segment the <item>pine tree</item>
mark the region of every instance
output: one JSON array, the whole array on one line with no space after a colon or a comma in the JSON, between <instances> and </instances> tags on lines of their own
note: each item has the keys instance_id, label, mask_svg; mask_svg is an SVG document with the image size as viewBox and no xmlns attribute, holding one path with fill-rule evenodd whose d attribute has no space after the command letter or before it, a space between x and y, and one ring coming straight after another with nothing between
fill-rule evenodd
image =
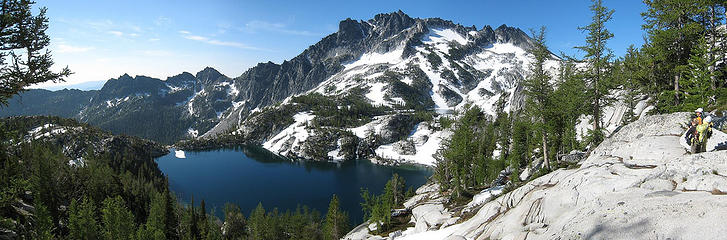
<instances>
[{"instance_id":1,"label":"pine tree","mask_svg":"<svg viewBox=\"0 0 727 240\"><path fill-rule=\"evenodd\" d=\"M164 211L165 227L164 231L167 238L172 240L179 239L179 235L177 229L179 221L178 219L176 207L177 203L175 198L169 190L168 187L165 187L163 195ZM168 179L165 179L165 186L168 186Z\"/></svg>"},{"instance_id":2,"label":"pine tree","mask_svg":"<svg viewBox=\"0 0 727 240\"><path fill-rule=\"evenodd\" d=\"M580 145L577 140L576 123L578 125L579 117L590 112L583 108L583 104L586 100L585 92L586 88L584 80L575 66L575 62L570 58L564 55L559 71L557 87L552 95L552 102L554 107L550 113L550 124L553 125L554 133L556 137L554 150L560 153L569 153L571 150L580 149Z\"/></svg>"},{"instance_id":3,"label":"pine tree","mask_svg":"<svg viewBox=\"0 0 727 240\"><path fill-rule=\"evenodd\" d=\"M724 46L720 46L719 42L725 43L725 36L724 31L720 31L719 28L725 18L725 16L727 9L727 2L723 0L705 0L703 3L706 7L703 18L703 24L706 30L706 35L704 40L707 47L706 52L705 61L711 63L708 68L710 79L709 83L712 91L717 90L718 78L717 63L719 59L719 54L724 55L725 50Z\"/></svg>"},{"instance_id":4,"label":"pine tree","mask_svg":"<svg viewBox=\"0 0 727 240\"><path fill-rule=\"evenodd\" d=\"M159 193L153 195L150 206L149 211L149 215L146 220L146 224L144 224L144 227L148 233L149 239L166 239L165 233L164 231L167 220L166 221L167 216L164 208L165 206L164 197Z\"/></svg>"},{"instance_id":5,"label":"pine tree","mask_svg":"<svg viewBox=\"0 0 727 240\"><path fill-rule=\"evenodd\" d=\"M711 103L713 103L714 91L712 87L712 81L716 78L715 73L711 68L717 62L709 51L710 46L705 38L700 38L698 43L692 50L692 54L688 62L688 68L686 77L682 83L686 97L682 109L695 109L698 107L707 106Z\"/></svg>"},{"instance_id":6,"label":"pine tree","mask_svg":"<svg viewBox=\"0 0 727 240\"><path fill-rule=\"evenodd\" d=\"M244 215L241 212L239 207L235 204L227 203L224 210L225 220L222 231L225 239L239 239L245 236L246 224Z\"/></svg>"},{"instance_id":7,"label":"pine tree","mask_svg":"<svg viewBox=\"0 0 727 240\"><path fill-rule=\"evenodd\" d=\"M73 73L66 67L57 73L50 70L54 63L50 51L46 49L50 43L50 39L45 32L48 28L48 19L46 15L47 8L40 8L37 15L33 15L32 8L34 2L25 0L3 0L1 5L2 21L0 21L0 48L4 51L0 52L0 105L5 105L11 96L22 91L27 87L34 84L50 81L57 82Z\"/></svg>"},{"instance_id":8,"label":"pine tree","mask_svg":"<svg viewBox=\"0 0 727 240\"><path fill-rule=\"evenodd\" d=\"M55 239L53 232L54 226L52 218L48 210L41 202L36 200L34 206L36 211L35 228L35 233L33 238L41 240L48 240Z\"/></svg>"},{"instance_id":9,"label":"pine tree","mask_svg":"<svg viewBox=\"0 0 727 240\"><path fill-rule=\"evenodd\" d=\"M639 101L641 93L640 79L643 79L641 66L640 63L641 53L631 45L630 45L623 59L620 63L621 83L623 87L624 93L623 95L627 110L624 114L623 119L623 125L634 121L638 118L634 114L637 102Z\"/></svg>"},{"instance_id":10,"label":"pine tree","mask_svg":"<svg viewBox=\"0 0 727 240\"><path fill-rule=\"evenodd\" d=\"M200 235L202 239L205 239L209 233L210 225L210 224L207 217L205 201L204 202L204 198L200 203L200 207L201 213L199 219L199 224L200 228L199 229Z\"/></svg>"},{"instance_id":11,"label":"pine tree","mask_svg":"<svg viewBox=\"0 0 727 240\"><path fill-rule=\"evenodd\" d=\"M69 221L69 237L72 239L86 240L99 239L99 227L95 217L96 213L96 208L92 201L91 201L85 196L84 199L80 202L75 199L73 199L70 206Z\"/></svg>"},{"instance_id":12,"label":"pine tree","mask_svg":"<svg viewBox=\"0 0 727 240\"><path fill-rule=\"evenodd\" d=\"M137 232L137 239L142 240L161 240L166 239L165 234L165 226L166 222L164 197L160 194L157 193L152 196L149 213L145 224L140 226Z\"/></svg>"},{"instance_id":13,"label":"pine tree","mask_svg":"<svg viewBox=\"0 0 727 240\"><path fill-rule=\"evenodd\" d=\"M339 202L338 197L334 194L329 205L328 211L326 215L325 222L323 226L323 239L330 240L339 239L343 237L346 233L349 228L348 223L348 215L346 212L342 212L339 206Z\"/></svg>"},{"instance_id":14,"label":"pine tree","mask_svg":"<svg viewBox=\"0 0 727 240\"><path fill-rule=\"evenodd\" d=\"M267 227L266 224L266 220L265 209L260 202L255 209L250 213L248 220L248 224L249 236L253 239L265 239L265 235Z\"/></svg>"},{"instance_id":15,"label":"pine tree","mask_svg":"<svg viewBox=\"0 0 727 240\"><path fill-rule=\"evenodd\" d=\"M535 43L535 47L530 52L536 59L530 66L531 75L524 81L525 93L527 97L527 110L531 117L537 121L539 131L542 141L542 150L544 162L544 168L550 169L550 162L548 148L548 133L546 124L547 112L551 108L550 97L553 91L550 82L552 78L545 68L545 63L550 57L550 53L547 48L545 41L545 27L541 27L537 33L533 31L533 39Z\"/></svg>"},{"instance_id":16,"label":"pine tree","mask_svg":"<svg viewBox=\"0 0 727 240\"><path fill-rule=\"evenodd\" d=\"M651 70L654 75L653 79L657 86L672 86L673 90L663 92L673 94L673 101L664 98L660 98L657 107L680 105L681 94L680 84L682 76L686 69L691 49L704 30L703 26L697 21L697 17L704 14L706 9L702 1L664 0L643 0L648 8L642 15L646 23L642 27L647 33L648 42L645 46L653 64ZM671 83L661 81L661 79L672 79Z\"/></svg>"},{"instance_id":17,"label":"pine tree","mask_svg":"<svg viewBox=\"0 0 727 240\"><path fill-rule=\"evenodd\" d=\"M598 145L604 138L603 127L601 123L603 108L611 103L614 100L608 97L609 93L614 87L609 81L608 75L611 57L613 57L611 50L606 45L608 40L614 36L604 25L612 19L612 15L614 11L607 8L602 4L602 0L592 0L593 4L590 8L593 14L591 23L584 27L578 28L587 33L585 46L576 47L585 53L584 59L588 65L588 69L585 74L589 88L588 94L592 117L593 130L590 143L594 146Z\"/></svg>"},{"instance_id":18,"label":"pine tree","mask_svg":"<svg viewBox=\"0 0 727 240\"><path fill-rule=\"evenodd\" d=\"M187 224L189 227L189 238L192 239L199 240L200 238L200 233L198 223L197 213L194 206L194 197L192 196L190 205L188 209L189 222Z\"/></svg>"},{"instance_id":19,"label":"pine tree","mask_svg":"<svg viewBox=\"0 0 727 240\"><path fill-rule=\"evenodd\" d=\"M111 196L103 201L102 216L103 227L102 231L104 239L114 240L115 239L127 239L129 240L134 239L135 227L133 214L126 208L124 200L119 196L111 198Z\"/></svg>"},{"instance_id":20,"label":"pine tree","mask_svg":"<svg viewBox=\"0 0 727 240\"><path fill-rule=\"evenodd\" d=\"M390 205L394 206L398 206L403 203L404 197L405 180L396 173L394 173L389 181L385 184L384 193L386 197L386 200L390 202Z\"/></svg>"}]
</instances>

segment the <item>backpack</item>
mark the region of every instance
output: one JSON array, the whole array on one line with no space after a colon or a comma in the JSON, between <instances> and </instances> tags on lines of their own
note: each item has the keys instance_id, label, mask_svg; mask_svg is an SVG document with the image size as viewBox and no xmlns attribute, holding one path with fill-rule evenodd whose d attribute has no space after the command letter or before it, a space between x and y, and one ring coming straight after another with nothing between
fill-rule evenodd
<instances>
[{"instance_id":1,"label":"backpack","mask_svg":"<svg viewBox=\"0 0 727 240\"><path fill-rule=\"evenodd\" d=\"M685 140L686 140L688 144L690 144L695 140L696 134L696 126L691 126L687 131L686 135L685 136Z\"/></svg>"}]
</instances>

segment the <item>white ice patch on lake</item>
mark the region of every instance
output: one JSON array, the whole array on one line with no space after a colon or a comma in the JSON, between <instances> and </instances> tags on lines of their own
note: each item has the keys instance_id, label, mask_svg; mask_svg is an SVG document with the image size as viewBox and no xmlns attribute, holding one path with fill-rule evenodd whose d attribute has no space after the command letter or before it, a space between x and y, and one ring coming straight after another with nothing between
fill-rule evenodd
<instances>
[{"instance_id":1,"label":"white ice patch on lake","mask_svg":"<svg viewBox=\"0 0 727 240\"><path fill-rule=\"evenodd\" d=\"M185 152L182 150L175 150L175 157L178 158L183 159L181 158L186 158Z\"/></svg>"}]
</instances>

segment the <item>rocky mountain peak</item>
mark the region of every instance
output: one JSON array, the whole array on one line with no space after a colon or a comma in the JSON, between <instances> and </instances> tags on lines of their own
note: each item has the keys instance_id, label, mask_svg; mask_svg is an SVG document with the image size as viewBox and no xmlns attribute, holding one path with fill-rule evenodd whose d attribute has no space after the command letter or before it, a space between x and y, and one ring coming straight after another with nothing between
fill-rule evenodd
<instances>
[{"instance_id":1,"label":"rocky mountain peak","mask_svg":"<svg viewBox=\"0 0 727 240\"><path fill-rule=\"evenodd\" d=\"M118 80L131 80L134 78L132 77L127 73L124 73L123 75L118 78Z\"/></svg>"},{"instance_id":2,"label":"rocky mountain peak","mask_svg":"<svg viewBox=\"0 0 727 240\"><path fill-rule=\"evenodd\" d=\"M377 14L372 20L369 20L369 23L375 26L380 36L392 36L414 25L416 21L400 10L392 13L381 14Z\"/></svg>"},{"instance_id":3,"label":"rocky mountain peak","mask_svg":"<svg viewBox=\"0 0 727 240\"><path fill-rule=\"evenodd\" d=\"M208 84L217 80L222 77L224 77L224 75L219 72L215 69L211 67L205 67L204 69L200 71L196 74L196 78L200 80L203 84Z\"/></svg>"},{"instance_id":4,"label":"rocky mountain peak","mask_svg":"<svg viewBox=\"0 0 727 240\"><path fill-rule=\"evenodd\" d=\"M186 72L167 78L165 82L169 84L176 85L182 85L189 82L193 82L196 80L195 76L190 73L185 71Z\"/></svg>"},{"instance_id":5,"label":"rocky mountain peak","mask_svg":"<svg viewBox=\"0 0 727 240\"><path fill-rule=\"evenodd\" d=\"M497 42L507 42L526 49L530 48L533 44L532 39L524 32L521 29L508 26L504 24L497 28L494 32L497 38Z\"/></svg>"},{"instance_id":6,"label":"rocky mountain peak","mask_svg":"<svg viewBox=\"0 0 727 240\"><path fill-rule=\"evenodd\" d=\"M365 38L368 31L368 29L364 29L362 22L359 22L348 18L339 23L339 30L337 33L338 44L347 42L356 41Z\"/></svg>"}]
</instances>

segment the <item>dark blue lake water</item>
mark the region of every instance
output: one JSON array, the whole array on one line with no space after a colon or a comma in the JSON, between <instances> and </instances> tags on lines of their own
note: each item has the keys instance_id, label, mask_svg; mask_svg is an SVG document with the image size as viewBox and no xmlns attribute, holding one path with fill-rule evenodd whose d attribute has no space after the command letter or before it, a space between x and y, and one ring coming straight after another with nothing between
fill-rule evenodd
<instances>
[{"instance_id":1,"label":"dark blue lake water","mask_svg":"<svg viewBox=\"0 0 727 240\"><path fill-rule=\"evenodd\" d=\"M379 195L388 181L395 172L406 179L407 189L410 185L415 189L425 183L432 173L431 169L413 166L395 167L375 165L366 160L348 161L340 164L325 162L301 161L291 161L258 147L241 147L234 149L225 149L195 152L186 152L186 158L176 158L174 151L157 159L158 166L164 174L168 175L171 188L184 202L188 202L193 194L196 205L204 198L209 211L214 210L215 214L222 219L224 203L228 202L237 203L247 217L260 201L267 211L277 207L282 213L286 210L294 211L298 204L305 205L318 210L324 215L332 195L336 194L340 199L343 210L349 212L351 224L362 223L360 188L366 188Z\"/></svg>"}]
</instances>

